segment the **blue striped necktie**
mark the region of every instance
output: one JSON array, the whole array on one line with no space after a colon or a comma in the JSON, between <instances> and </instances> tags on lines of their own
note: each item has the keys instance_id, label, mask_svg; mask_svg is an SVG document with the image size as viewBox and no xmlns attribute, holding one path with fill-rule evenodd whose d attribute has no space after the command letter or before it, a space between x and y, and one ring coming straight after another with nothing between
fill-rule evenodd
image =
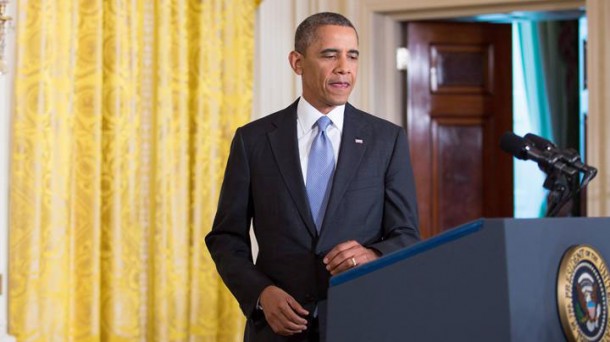
<instances>
[{"instance_id":1,"label":"blue striped necktie","mask_svg":"<svg viewBox=\"0 0 610 342\"><path fill-rule=\"evenodd\" d=\"M312 144L309 155L307 173L306 188L313 218L318 232L320 231L325 213L335 166L333 149L330 140L327 135L326 130L332 122L327 116L321 116L316 123L318 127L318 132Z\"/></svg>"}]
</instances>

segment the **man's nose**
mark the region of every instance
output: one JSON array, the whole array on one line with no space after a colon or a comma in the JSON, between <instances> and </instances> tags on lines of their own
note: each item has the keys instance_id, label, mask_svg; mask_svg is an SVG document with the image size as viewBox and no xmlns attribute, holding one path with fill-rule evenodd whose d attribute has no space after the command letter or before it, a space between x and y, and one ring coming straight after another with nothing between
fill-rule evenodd
<instances>
[{"instance_id":1,"label":"man's nose","mask_svg":"<svg viewBox=\"0 0 610 342\"><path fill-rule=\"evenodd\" d=\"M341 74L345 74L350 72L350 65L349 60L347 56L340 56L338 59L336 68L336 72Z\"/></svg>"}]
</instances>

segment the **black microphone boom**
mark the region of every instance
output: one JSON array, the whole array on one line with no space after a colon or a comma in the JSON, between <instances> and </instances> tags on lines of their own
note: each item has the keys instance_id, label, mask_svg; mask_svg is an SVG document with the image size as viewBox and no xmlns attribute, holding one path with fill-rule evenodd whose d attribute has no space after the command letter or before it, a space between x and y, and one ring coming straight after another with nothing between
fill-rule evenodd
<instances>
[{"instance_id":1,"label":"black microphone boom","mask_svg":"<svg viewBox=\"0 0 610 342\"><path fill-rule=\"evenodd\" d=\"M594 176L597 172L597 169L586 164L582 163L581 159L577 152L573 149L567 149L563 151L559 150L555 144L548 140L544 138L537 135L531 133L527 133L524 137L525 139L530 141L536 147L554 154L558 154L563 160L582 172L589 173L593 173Z\"/></svg>"},{"instance_id":2,"label":"black microphone boom","mask_svg":"<svg viewBox=\"0 0 610 342\"><path fill-rule=\"evenodd\" d=\"M544 172L548 174L554 169L570 176L574 176L578 174L578 170L565 163L557 154L544 150L538 149L532 142L517 135L512 132L506 132L502 137L500 141L500 146L503 150L519 159L526 160L534 160Z\"/></svg>"},{"instance_id":3,"label":"black microphone boom","mask_svg":"<svg viewBox=\"0 0 610 342\"><path fill-rule=\"evenodd\" d=\"M596 168L584 164L576 151L572 149L562 150L558 148L555 144L548 140L530 133L526 134L524 138L516 135L512 132L507 132L501 137L500 144L501 149L519 159L526 160L532 160L536 162L541 170L547 174L547 178L544 183L545 188L550 190L548 198L547 216L554 216L558 214L562 207L594 178L597 172ZM579 183L580 172L584 172L584 176Z\"/></svg>"}]
</instances>

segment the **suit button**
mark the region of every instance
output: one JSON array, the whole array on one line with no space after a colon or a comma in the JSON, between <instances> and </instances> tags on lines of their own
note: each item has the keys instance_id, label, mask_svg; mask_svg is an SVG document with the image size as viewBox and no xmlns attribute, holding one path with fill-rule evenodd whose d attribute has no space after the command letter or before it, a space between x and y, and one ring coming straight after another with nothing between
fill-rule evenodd
<instances>
[{"instance_id":1,"label":"suit button","mask_svg":"<svg viewBox=\"0 0 610 342\"><path fill-rule=\"evenodd\" d=\"M310 294L308 294L305 296L305 300L308 302L313 302L315 298Z\"/></svg>"}]
</instances>

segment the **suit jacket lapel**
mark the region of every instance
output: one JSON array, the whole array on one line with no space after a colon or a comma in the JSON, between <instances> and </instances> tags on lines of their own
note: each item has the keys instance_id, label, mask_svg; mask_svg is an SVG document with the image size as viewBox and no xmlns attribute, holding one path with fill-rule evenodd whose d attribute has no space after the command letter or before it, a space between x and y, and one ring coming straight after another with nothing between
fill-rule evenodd
<instances>
[{"instance_id":1,"label":"suit jacket lapel","mask_svg":"<svg viewBox=\"0 0 610 342\"><path fill-rule=\"evenodd\" d=\"M282 177L301 216L306 225L309 232L312 236L317 236L317 231L310 210L300 164L296 127L297 122L296 107L298 101L283 111L285 115L280 116L278 120L274 122L276 129L268 133L268 137L276 161L282 175Z\"/></svg>"},{"instance_id":2,"label":"suit jacket lapel","mask_svg":"<svg viewBox=\"0 0 610 342\"><path fill-rule=\"evenodd\" d=\"M325 235L325 228L328 222L332 221L332 217L343 197L345 192L352 180L355 173L359 166L366 149L366 143L369 136L366 124L360 114L348 103L345 108L343 131L337 167L334 175L333 184L327 208L323 225L320 234ZM326 234L333 234L331 232Z\"/></svg>"}]
</instances>

